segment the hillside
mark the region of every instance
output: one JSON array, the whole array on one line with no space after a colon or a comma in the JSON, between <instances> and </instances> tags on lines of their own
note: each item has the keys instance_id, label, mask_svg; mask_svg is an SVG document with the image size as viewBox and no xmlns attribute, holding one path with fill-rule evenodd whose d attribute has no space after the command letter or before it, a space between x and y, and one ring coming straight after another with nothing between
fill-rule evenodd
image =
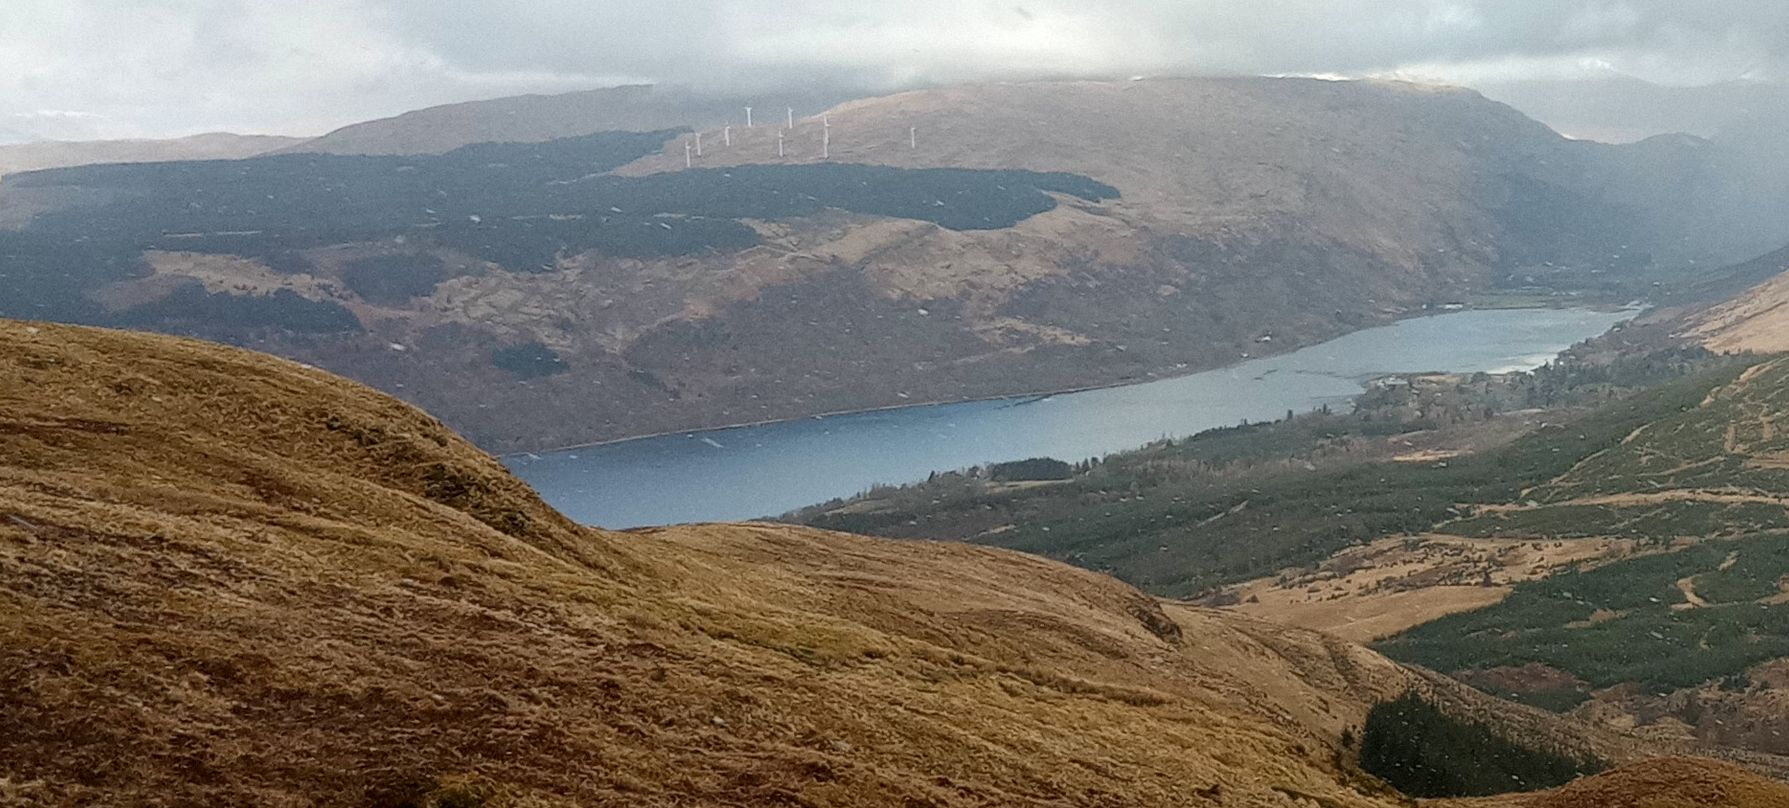
<instances>
[{"instance_id":1,"label":"hillside","mask_svg":"<svg viewBox=\"0 0 1789 808\"><path fill-rule=\"evenodd\" d=\"M1687 257L1737 249L1710 218L1738 228L1738 218L1678 208L1725 188L1720 174L1695 170L1710 154L1692 143L1651 143L1622 149L1572 142L1473 92L1413 85L1280 79L1166 79L1145 81L967 85L850 102L830 111L832 159L820 160L822 120L799 118L776 159L777 125L705 131L699 159L690 131L612 132L533 143L482 144L422 155L281 154L238 163L66 169L15 176L0 185L0 218L18 227L0 231L0 315L161 330L242 343L334 370L417 402L488 449L510 451L861 408L1116 384L1222 365L1262 348L1288 349L1502 285L1611 286L1605 295L1623 301ZM497 101L471 108L481 136L528 140L594 126L646 125L689 115L638 87L605 95L516 99L517 120L577 118L565 128L500 127ZM1654 171L1706 177L1681 195L1657 191ZM452 130L431 120L419 112L417 131Z\"/></svg>"},{"instance_id":2,"label":"hillside","mask_svg":"<svg viewBox=\"0 0 1789 808\"><path fill-rule=\"evenodd\" d=\"M802 509L789 518L818 527L892 537L965 540L1033 552L1109 573L1164 597L1197 598L1238 586L1237 599L1260 598L1242 609L1281 609L1274 617L1336 620L1320 627L1367 641L1407 627L1436 608L1483 605L1536 567L1582 560L1577 551L1535 552L1475 535L1413 548L1403 541L1457 517L1472 503L1506 504L1650 422L1700 401L1714 383L1739 373L1746 363L1693 350L1668 349L1617 359L1586 348L1534 373L1417 376L1377 386L1348 406L1167 441L1080 464L1067 480L1009 483L995 478L998 467L939 473L932 480ZM1372 590L1357 612L1335 598L1344 583Z\"/></svg>"},{"instance_id":3,"label":"hillside","mask_svg":"<svg viewBox=\"0 0 1789 808\"><path fill-rule=\"evenodd\" d=\"M238 159L266 153L301 143L304 139L272 136L249 136L224 133L213 133L166 140L126 140L74 142L54 141L0 145L0 177L10 174L52 168L103 163L130 163L181 160Z\"/></svg>"},{"instance_id":4,"label":"hillside","mask_svg":"<svg viewBox=\"0 0 1789 808\"><path fill-rule=\"evenodd\" d=\"M1542 666L1570 674L1543 685L1532 682L1503 685L1512 689L1543 691L1567 704L1596 696L1585 712L1621 715L1621 707L1685 722L1684 733L1735 740L1764 749L1784 749L1779 707L1785 695L1774 671L1789 654L1781 639L1789 618L1788 508L1777 420L1789 401L1789 364L1771 359L1711 388L1694 407L1645 422L1618 444L1586 457L1509 504L1481 507L1438 528L1447 534L1575 541L1590 537L1631 537L1645 542L1632 556L1517 587L1510 598L1497 606L1427 624L1381 645L1398 656L1445 670L1479 671Z\"/></svg>"},{"instance_id":5,"label":"hillside","mask_svg":"<svg viewBox=\"0 0 1789 808\"><path fill-rule=\"evenodd\" d=\"M1699 739L1774 753L1788 752L1789 632L1789 502L1780 414L1789 409L1789 362L1679 348L1625 356L1612 343L1668 336L1669 320L1635 327L1576 351L1554 367L1514 377L1420 377L1372 391L1350 414L1315 414L1164 443L1077 467L1071 479L1003 484L986 470L940 474L929 482L808 509L792 517L812 525L892 536L953 538L1032 551L1113 574L1159 593L1340 634L1498 694L1660 738Z\"/></svg>"},{"instance_id":6,"label":"hillside","mask_svg":"<svg viewBox=\"0 0 1789 808\"><path fill-rule=\"evenodd\" d=\"M1285 805L1288 797L1357 808L1402 804L1347 764L1341 734L1378 701L1413 688L1466 714L1505 716L1502 725L1619 763L1682 747L1646 745L1495 701L1334 640L1208 610L1162 607L1112 580L1020 554L961 546L887 542L770 525L710 526L613 534L571 526L495 463L416 410L311 368L203 343L101 330L3 322L0 341L0 723L0 796L30 804L252 803L489 805L656 804L955 805ZM1779 800L1783 787L1747 785ZM1751 808L1737 793L1720 805Z\"/></svg>"},{"instance_id":7,"label":"hillside","mask_svg":"<svg viewBox=\"0 0 1789 808\"><path fill-rule=\"evenodd\" d=\"M1748 263L1748 276L1764 276L1769 278L1717 304L1696 308L1682 315L1674 325L1681 334L1716 351L1754 352L1763 354L1789 351L1789 284L1789 246Z\"/></svg>"},{"instance_id":8,"label":"hillside","mask_svg":"<svg viewBox=\"0 0 1789 808\"><path fill-rule=\"evenodd\" d=\"M1551 793L1465 801L1460 805L1475 808L1698 808L1715 805L1754 806L1761 808L1778 804L1782 798L1774 783L1727 766L1692 760L1671 759L1583 780Z\"/></svg>"}]
</instances>

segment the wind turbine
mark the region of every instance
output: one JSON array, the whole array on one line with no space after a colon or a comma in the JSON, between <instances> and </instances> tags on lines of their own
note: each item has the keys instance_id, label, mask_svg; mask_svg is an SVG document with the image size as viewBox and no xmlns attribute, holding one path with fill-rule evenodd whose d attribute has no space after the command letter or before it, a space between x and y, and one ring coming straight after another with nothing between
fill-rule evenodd
<instances>
[{"instance_id":1,"label":"wind turbine","mask_svg":"<svg viewBox=\"0 0 1789 808\"><path fill-rule=\"evenodd\" d=\"M695 132L695 140L694 144L695 148L695 155L699 157L702 156L703 151L702 146L702 135L700 131Z\"/></svg>"},{"instance_id":2,"label":"wind turbine","mask_svg":"<svg viewBox=\"0 0 1789 808\"><path fill-rule=\"evenodd\" d=\"M823 159L829 159L830 153L830 123L826 116L823 115Z\"/></svg>"},{"instance_id":3,"label":"wind turbine","mask_svg":"<svg viewBox=\"0 0 1789 808\"><path fill-rule=\"evenodd\" d=\"M686 168L690 168L693 166L692 155L692 145L687 141L684 142Z\"/></svg>"},{"instance_id":4,"label":"wind turbine","mask_svg":"<svg viewBox=\"0 0 1789 808\"><path fill-rule=\"evenodd\" d=\"M793 112L792 108L787 108L787 128L793 129Z\"/></svg>"},{"instance_id":5,"label":"wind turbine","mask_svg":"<svg viewBox=\"0 0 1789 808\"><path fill-rule=\"evenodd\" d=\"M750 129L753 125L752 120L752 107L747 106L744 107L746 118L746 127Z\"/></svg>"},{"instance_id":6,"label":"wind turbine","mask_svg":"<svg viewBox=\"0 0 1789 808\"><path fill-rule=\"evenodd\" d=\"M916 139L916 127L910 127L910 150L916 150L917 146Z\"/></svg>"},{"instance_id":7,"label":"wind turbine","mask_svg":"<svg viewBox=\"0 0 1789 808\"><path fill-rule=\"evenodd\" d=\"M785 135L783 131L779 130L777 134L777 143L778 157L782 159L785 155L785 148L784 141Z\"/></svg>"},{"instance_id":8,"label":"wind turbine","mask_svg":"<svg viewBox=\"0 0 1789 808\"><path fill-rule=\"evenodd\" d=\"M723 131L724 146L730 147L731 143L730 132L731 127L730 124L724 126Z\"/></svg>"}]
</instances>

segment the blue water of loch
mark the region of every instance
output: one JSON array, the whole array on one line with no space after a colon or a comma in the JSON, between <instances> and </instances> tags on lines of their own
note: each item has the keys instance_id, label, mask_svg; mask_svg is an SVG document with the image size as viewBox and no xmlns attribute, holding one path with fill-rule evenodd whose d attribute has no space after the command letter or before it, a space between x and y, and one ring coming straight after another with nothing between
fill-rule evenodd
<instances>
[{"instance_id":1,"label":"blue water of loch","mask_svg":"<svg viewBox=\"0 0 1789 808\"><path fill-rule=\"evenodd\" d=\"M1633 313L1570 309L1469 311L1417 318L1362 331L1279 356L1245 361L1232 367L1129 386L1049 396L915 407L642 439L505 460L556 508L582 523L614 528L698 521L736 520L771 515L862 491L874 484L912 482L933 471L1038 456L1077 460L1131 448L1159 439L1349 401L1373 378L1395 373L1505 371L1539 367L1571 344L1602 333Z\"/></svg>"}]
</instances>

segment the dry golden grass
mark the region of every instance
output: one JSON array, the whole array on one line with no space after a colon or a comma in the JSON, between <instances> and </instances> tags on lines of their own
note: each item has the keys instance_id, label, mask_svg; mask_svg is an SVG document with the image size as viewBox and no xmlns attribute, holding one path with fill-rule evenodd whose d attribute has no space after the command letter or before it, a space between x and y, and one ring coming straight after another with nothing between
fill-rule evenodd
<instances>
[{"instance_id":1,"label":"dry golden grass","mask_svg":"<svg viewBox=\"0 0 1789 808\"><path fill-rule=\"evenodd\" d=\"M1352 645L1214 612L1162 608L1113 580L1028 556L965 546L877 541L764 524L612 533L581 529L550 510L499 465L417 410L351 383L280 360L191 341L70 327L0 322L0 734L0 804L211 805L1060 805L1391 806L1401 801L1338 761L1335 735L1373 700L1409 685L1414 675Z\"/></svg>"},{"instance_id":2,"label":"dry golden grass","mask_svg":"<svg viewBox=\"0 0 1789 808\"><path fill-rule=\"evenodd\" d=\"M1437 618L1500 603L1518 582L1540 579L1563 567L1592 565L1633 554L1638 549L1635 541L1615 539L1584 539L1575 541L1466 538L1436 534L1418 538L1396 537L1345 550L1306 570L1292 570L1232 587L1226 592L1239 602L1229 609L1280 624L1322 631L1357 643L1385 638Z\"/></svg>"},{"instance_id":3,"label":"dry golden grass","mask_svg":"<svg viewBox=\"0 0 1789 808\"><path fill-rule=\"evenodd\" d=\"M1782 785L1730 765L1697 759L1667 758L1602 776L1587 778L1557 790L1540 794L1456 802L1460 808L1705 808L1709 806L1729 806L1733 808L1779 808L1789 804Z\"/></svg>"},{"instance_id":4,"label":"dry golden grass","mask_svg":"<svg viewBox=\"0 0 1789 808\"><path fill-rule=\"evenodd\" d=\"M1784 308L1789 302L1789 272L1769 279L1721 303L1691 311L1677 321L1681 336L1700 343L1712 351L1722 352L1780 353L1789 350L1789 311ZM1768 256L1760 261L1782 260L1788 253ZM1785 270L1789 270L1789 263L1778 263Z\"/></svg>"}]
</instances>

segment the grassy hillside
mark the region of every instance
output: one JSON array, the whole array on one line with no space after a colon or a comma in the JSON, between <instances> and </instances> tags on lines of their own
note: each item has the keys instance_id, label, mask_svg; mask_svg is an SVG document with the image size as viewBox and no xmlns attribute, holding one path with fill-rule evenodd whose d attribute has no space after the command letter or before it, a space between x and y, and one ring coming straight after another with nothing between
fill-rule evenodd
<instances>
[{"instance_id":1,"label":"grassy hillside","mask_svg":"<svg viewBox=\"0 0 1789 808\"><path fill-rule=\"evenodd\" d=\"M1789 292L1789 246L1746 263L1740 276L1750 281L1745 288L1736 289L1713 305L1699 307L1684 314L1674 325L1687 337L1698 341L1714 350L1729 351L1781 352L1789 348L1789 319L1782 311Z\"/></svg>"},{"instance_id":2,"label":"grassy hillside","mask_svg":"<svg viewBox=\"0 0 1789 808\"><path fill-rule=\"evenodd\" d=\"M1541 582L1520 585L1508 599L1496 606L1427 623L1377 646L1396 658L1446 671L1477 671L1542 664L1573 676L1563 687L1514 691L1519 695L1563 708L1588 699L1592 691L1630 683L1659 695L1733 677L1727 684L1743 689L1748 683L1744 672L1757 664L1789 655L1789 615L1778 583L1789 574L1789 535L1774 533L1726 541L1700 543L1684 550L1613 563L1592 570L1557 574Z\"/></svg>"},{"instance_id":3,"label":"grassy hillside","mask_svg":"<svg viewBox=\"0 0 1789 808\"><path fill-rule=\"evenodd\" d=\"M1731 767L1691 760L1667 759L1605 775L1585 779L1547 794L1523 797L1509 797L1463 803L1479 808L1695 808L1721 804L1768 806L1781 799L1774 783L1735 770Z\"/></svg>"},{"instance_id":4,"label":"grassy hillside","mask_svg":"<svg viewBox=\"0 0 1789 808\"><path fill-rule=\"evenodd\" d=\"M1218 432L1082 465L1068 482L999 484L983 473L947 474L910 488L884 490L796 515L810 524L902 536L947 536L1033 551L1109 572L1158 592L1372 640L1391 657L1442 671L1494 693L1666 738L1701 738L1777 753L1789 751L1789 675L1789 487L1778 420L1789 407L1789 361L1705 356L1661 375L1624 362L1547 371L1556 378L1501 384L1553 392L1554 410L1459 423L1459 413L1477 413L1498 390L1455 381L1377 392L1351 416L1319 415ZM1430 413L1387 411L1385 398L1424 401ZM1622 387L1631 384L1613 403L1582 406Z\"/></svg>"},{"instance_id":5,"label":"grassy hillside","mask_svg":"<svg viewBox=\"0 0 1789 808\"><path fill-rule=\"evenodd\" d=\"M1445 378L1380 389L1362 400L1354 412L1306 414L1286 421L1220 430L1102 459L1065 483L1007 486L980 473L939 475L930 482L803 510L791 518L815 526L877 535L953 538L1024 550L1104 571L1161 595L1185 597L1322 560L1343 549L1386 536L1419 534L1445 522L1462 535L1482 535L1466 517L1475 505L1501 505L1569 470L1586 458L1620 445L1635 429L1696 406L1714 386L1740 373L1743 363L1699 353L1664 352L1610 363L1579 361L1511 377ZM1546 407L1550 412L1498 416ZM1454 456L1479 444L1486 450Z\"/></svg>"},{"instance_id":6,"label":"grassy hillside","mask_svg":"<svg viewBox=\"0 0 1789 808\"><path fill-rule=\"evenodd\" d=\"M624 259L736 252L762 243L746 220L782 220L834 209L924 221L955 229L1002 229L1055 207L1054 193L1096 202L1117 192L1085 178L1015 172L898 169L837 165L690 172L644 178L603 176L673 136L672 132L603 134L542 144L488 144L425 157L274 156L251 160L89 166L31 173L10 180L8 187L21 193L83 194L95 203L39 215L23 231L0 231L0 255L7 259L0 316L33 316L67 321L196 330L225 336L283 330L315 330L303 305L222 321L209 310L248 307L265 295L184 286L204 300L109 302L106 291L138 285L156 270L142 256L174 252L253 259L275 274L307 277L318 270L305 251L348 242L388 242L404 248L354 262L340 270L345 289L332 296L279 287L302 304L341 312L332 331L360 332L362 325L341 305L350 290L368 305L402 309L413 298L430 296L444 279L441 252L475 260L459 274L507 270L522 273L553 272L562 256L594 252ZM415 293L393 297L374 291L366 275L369 266Z\"/></svg>"},{"instance_id":7,"label":"grassy hillside","mask_svg":"<svg viewBox=\"0 0 1789 808\"><path fill-rule=\"evenodd\" d=\"M1571 675L1543 683L1519 681L1505 688L1556 704L1571 705L1604 688L1634 683L1646 694L1662 696L1707 686L1774 704L1776 683L1755 671L1760 664L1789 656L1789 534L1789 481L1782 476L1776 422L1789 399L1789 365L1773 359L1710 391L1695 408L1646 423L1617 445L1573 465L1571 469L1525 493L1521 503L1491 509L1441 528L1454 533L1564 537L1624 534L1647 538L1656 548L1653 553L1522 585L1502 604L1427 624L1380 645L1390 654L1439 669L1472 672L1542 665ZM1753 741L1773 750L1782 744L1765 737Z\"/></svg>"},{"instance_id":8,"label":"grassy hillside","mask_svg":"<svg viewBox=\"0 0 1789 808\"><path fill-rule=\"evenodd\" d=\"M814 805L1185 804L1218 792L1235 805L1272 805L1294 792L1344 806L1390 805L1387 795L1337 762L1335 727L1359 719L1370 702L1410 686L1410 675L1368 653L1288 632L1270 633L1281 652L1202 661L1202 644L1248 641L1220 615L1199 614L1190 631L1139 593L1100 577L1020 555L965 547L920 547L775 527L707 527L616 535L577 528L543 506L523 484L418 411L313 369L189 341L55 326L3 323L0 358L0 622L0 777L9 798L52 804L295 802L323 804L755 804L786 799ZM1322 678L1332 684L1321 707L1279 702L1261 685ZM1314 718L1285 724L1288 708Z\"/></svg>"},{"instance_id":9,"label":"grassy hillside","mask_svg":"<svg viewBox=\"0 0 1789 808\"><path fill-rule=\"evenodd\" d=\"M712 526L613 534L571 526L500 467L418 411L320 371L208 344L123 333L5 321L0 337L0 723L0 794L31 804L244 803L490 805L638 804L979 805L1283 805L1288 796L1351 808L1400 805L1399 798L1349 766L1341 735L1377 702L1411 690L1621 763L1664 750L1506 705L1393 665L1359 647L1214 611L1161 606L1115 581L1038 559L984 548L887 542L774 526ZM1713 805L1763 805L1739 796Z\"/></svg>"}]
</instances>

